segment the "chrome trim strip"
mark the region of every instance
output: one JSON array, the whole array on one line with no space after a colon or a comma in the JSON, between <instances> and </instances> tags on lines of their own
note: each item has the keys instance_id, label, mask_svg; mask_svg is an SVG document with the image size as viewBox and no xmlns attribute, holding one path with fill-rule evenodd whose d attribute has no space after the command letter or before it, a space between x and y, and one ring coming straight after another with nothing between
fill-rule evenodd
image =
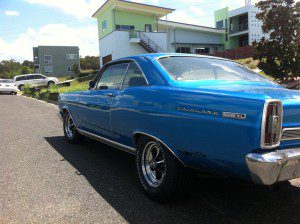
<instances>
[{"instance_id":1,"label":"chrome trim strip","mask_svg":"<svg viewBox=\"0 0 300 224\"><path fill-rule=\"evenodd\" d=\"M283 112L282 101L275 99L266 99L265 102L263 110L261 126L261 134L260 145L262 149L270 149L278 147L280 145L282 133L282 126ZM277 103L279 107L279 132L280 130L279 136L281 136L277 139L279 139L277 143L270 146L265 145L264 141L265 137L265 129L267 112L268 105L271 103Z\"/></svg>"},{"instance_id":2,"label":"chrome trim strip","mask_svg":"<svg viewBox=\"0 0 300 224\"><path fill-rule=\"evenodd\" d=\"M152 138L156 140L160 143L164 145L168 150L171 154L173 154L186 168L187 166L173 151L170 147L161 140L154 136L150 134L148 134L144 132L136 131L138 132L134 132L133 134L133 138L136 134L140 134L145 135ZM134 145L136 144L133 141Z\"/></svg>"},{"instance_id":3,"label":"chrome trim strip","mask_svg":"<svg viewBox=\"0 0 300 224\"><path fill-rule=\"evenodd\" d=\"M132 154L135 154L136 150L136 149L122 144L105 138L89 132L77 128L78 132L81 134L96 140L108 145L112 146L119 149Z\"/></svg>"},{"instance_id":4,"label":"chrome trim strip","mask_svg":"<svg viewBox=\"0 0 300 224\"><path fill-rule=\"evenodd\" d=\"M284 128L282 132L282 135L281 140L283 141L298 140L300 139L300 127L296 127L294 128ZM289 132L292 131L299 131L299 135L296 137L288 137L290 138L285 137L285 132Z\"/></svg>"}]
</instances>

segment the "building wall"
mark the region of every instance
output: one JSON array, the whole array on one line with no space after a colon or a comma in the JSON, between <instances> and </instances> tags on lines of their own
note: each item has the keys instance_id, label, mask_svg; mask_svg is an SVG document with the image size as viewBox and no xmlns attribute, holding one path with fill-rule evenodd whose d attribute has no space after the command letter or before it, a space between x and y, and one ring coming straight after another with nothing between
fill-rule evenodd
<instances>
[{"instance_id":1,"label":"building wall","mask_svg":"<svg viewBox=\"0 0 300 224\"><path fill-rule=\"evenodd\" d=\"M114 16L114 12L112 6L109 8L97 18L98 26L98 35L99 39L103 38L103 37L112 32L115 28ZM105 21L106 21L106 26L107 26L105 30L102 30L102 22Z\"/></svg>"},{"instance_id":2,"label":"building wall","mask_svg":"<svg viewBox=\"0 0 300 224\"><path fill-rule=\"evenodd\" d=\"M223 8L214 12L214 15L215 23L219 21L223 21L223 28L227 29L226 30L226 32L222 37L222 42L224 45L225 49L229 49L229 42L228 38L226 41L226 34L227 36L229 32L229 28L228 11L228 7L224 7L226 8ZM227 28L226 25L226 19L227 21Z\"/></svg>"},{"instance_id":3,"label":"building wall","mask_svg":"<svg viewBox=\"0 0 300 224\"><path fill-rule=\"evenodd\" d=\"M68 71L68 67L73 68L73 65L77 63L80 68L79 49L78 47L74 47L52 46L39 46L38 49L38 57L40 68L40 73L41 73L48 76L59 76L74 75L74 71ZM44 56L46 55L51 55L52 57L52 63L50 64L45 64ZM53 68L53 73L46 73L45 70L45 66L52 66ZM77 55L77 59L67 59L66 54L75 54Z\"/></svg>"},{"instance_id":4,"label":"building wall","mask_svg":"<svg viewBox=\"0 0 300 224\"><path fill-rule=\"evenodd\" d=\"M256 18L256 14L260 12L259 8L255 7L256 6L251 6L250 8L249 6L248 17L249 35L249 45L253 45L251 44L255 41L260 41L262 37L264 37L268 38L268 35L263 33L262 28L263 22L259 20Z\"/></svg>"},{"instance_id":5,"label":"building wall","mask_svg":"<svg viewBox=\"0 0 300 224\"><path fill-rule=\"evenodd\" d=\"M113 32L102 39L99 40L100 56L100 62L101 66L103 66L102 62L102 58L106 56L111 54L112 56L112 60L134 55L148 53L148 52L141 47L138 43L130 43L129 40L129 32L127 31L115 31Z\"/></svg>"},{"instance_id":6,"label":"building wall","mask_svg":"<svg viewBox=\"0 0 300 224\"><path fill-rule=\"evenodd\" d=\"M155 31L156 29L156 19L154 15L149 15L141 14L133 12L123 11L115 10L115 24L120 25L130 25L135 26L135 30L145 31L145 24L150 24L152 27L152 31Z\"/></svg>"},{"instance_id":7,"label":"building wall","mask_svg":"<svg viewBox=\"0 0 300 224\"><path fill-rule=\"evenodd\" d=\"M164 32L150 32L146 33L143 33L148 37L163 50L165 51L163 52L167 52L167 34Z\"/></svg>"}]
</instances>

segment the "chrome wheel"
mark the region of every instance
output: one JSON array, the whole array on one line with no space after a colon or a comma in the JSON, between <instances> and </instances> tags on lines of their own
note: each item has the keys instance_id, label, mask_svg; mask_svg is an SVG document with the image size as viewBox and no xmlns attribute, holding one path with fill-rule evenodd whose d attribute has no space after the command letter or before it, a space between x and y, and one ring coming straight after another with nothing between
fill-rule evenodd
<instances>
[{"instance_id":1,"label":"chrome wheel","mask_svg":"<svg viewBox=\"0 0 300 224\"><path fill-rule=\"evenodd\" d=\"M69 115L71 114L68 114L65 119L64 121L65 123L65 132L68 138L73 138L75 133L75 126L71 116Z\"/></svg>"},{"instance_id":2,"label":"chrome wheel","mask_svg":"<svg viewBox=\"0 0 300 224\"><path fill-rule=\"evenodd\" d=\"M166 174L166 169L165 156L160 146L157 142L151 141L144 146L141 161L143 175L144 175L145 179L150 186L154 187L158 187L162 182Z\"/></svg>"}]
</instances>

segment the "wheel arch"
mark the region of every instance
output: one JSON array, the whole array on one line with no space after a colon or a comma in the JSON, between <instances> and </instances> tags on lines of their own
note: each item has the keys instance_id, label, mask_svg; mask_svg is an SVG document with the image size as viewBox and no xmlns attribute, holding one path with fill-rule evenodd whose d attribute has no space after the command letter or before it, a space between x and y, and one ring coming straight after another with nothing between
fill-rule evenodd
<instances>
[{"instance_id":1,"label":"wheel arch","mask_svg":"<svg viewBox=\"0 0 300 224\"><path fill-rule=\"evenodd\" d=\"M147 133L142 131L137 131L133 133L132 138L133 144L136 149L137 145L137 144L140 137L145 136L153 139L157 141L161 144L176 158L183 166L187 167L187 166L178 156L167 144L158 137L152 134Z\"/></svg>"},{"instance_id":2,"label":"wheel arch","mask_svg":"<svg viewBox=\"0 0 300 224\"><path fill-rule=\"evenodd\" d=\"M69 113L73 121L76 128L77 128L76 121L75 122L73 115L72 117L72 113L71 113L69 108L67 106L63 106L65 107L62 107L61 112L62 112L62 116L64 119L64 115L67 113Z\"/></svg>"}]
</instances>

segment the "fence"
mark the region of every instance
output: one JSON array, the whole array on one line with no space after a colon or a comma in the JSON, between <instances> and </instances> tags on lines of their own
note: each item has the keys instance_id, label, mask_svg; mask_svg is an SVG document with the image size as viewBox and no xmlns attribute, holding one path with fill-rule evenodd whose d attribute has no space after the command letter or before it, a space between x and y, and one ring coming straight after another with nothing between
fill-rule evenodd
<instances>
[{"instance_id":1,"label":"fence","mask_svg":"<svg viewBox=\"0 0 300 224\"><path fill-rule=\"evenodd\" d=\"M255 47L253 46L246 46L244 47L238 47L234 49L228 50L223 51L225 52L215 52L213 55L217 57L219 57L231 59L233 60L238 59L242 59L247 58L254 57L255 53Z\"/></svg>"}]
</instances>

